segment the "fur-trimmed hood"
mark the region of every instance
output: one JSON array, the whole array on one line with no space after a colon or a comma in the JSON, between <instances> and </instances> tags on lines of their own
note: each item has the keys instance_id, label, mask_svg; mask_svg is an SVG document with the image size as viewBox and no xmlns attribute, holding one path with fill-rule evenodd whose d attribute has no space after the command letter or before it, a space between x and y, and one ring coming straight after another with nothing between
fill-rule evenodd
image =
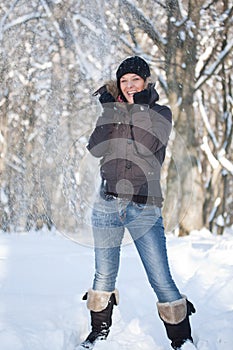
<instances>
[{"instance_id":1,"label":"fur-trimmed hood","mask_svg":"<svg viewBox=\"0 0 233 350\"><path fill-rule=\"evenodd\" d=\"M116 101L120 102L121 100L121 93L118 88L117 85L117 81L115 80L110 80L108 81L96 91L94 92L93 96L95 96L99 94L102 94L105 89L113 96ZM155 88L155 83L149 83L147 89L149 90L150 94L150 100L149 105L152 106L159 100L159 95Z\"/></svg>"},{"instance_id":2,"label":"fur-trimmed hood","mask_svg":"<svg viewBox=\"0 0 233 350\"><path fill-rule=\"evenodd\" d=\"M113 96L116 101L117 101L119 96L120 96L120 92L117 86L117 81L115 80L110 80L105 83L105 84L107 91Z\"/></svg>"}]
</instances>

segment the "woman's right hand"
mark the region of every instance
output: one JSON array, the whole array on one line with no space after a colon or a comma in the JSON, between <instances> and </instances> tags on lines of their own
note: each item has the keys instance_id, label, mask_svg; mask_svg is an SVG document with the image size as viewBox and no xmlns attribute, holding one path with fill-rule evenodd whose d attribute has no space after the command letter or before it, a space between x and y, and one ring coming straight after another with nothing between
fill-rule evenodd
<instances>
[{"instance_id":1,"label":"woman's right hand","mask_svg":"<svg viewBox=\"0 0 233 350\"><path fill-rule=\"evenodd\" d=\"M115 100L113 96L108 92L107 87L108 86L104 85L98 89L93 95L93 96L97 96L98 94L100 95L99 100L101 104L107 103L111 103L115 102Z\"/></svg>"},{"instance_id":2,"label":"woman's right hand","mask_svg":"<svg viewBox=\"0 0 233 350\"><path fill-rule=\"evenodd\" d=\"M111 103L115 102L115 100L113 96L106 90L104 93L103 92L99 98L100 103L103 104L107 103Z\"/></svg>"}]
</instances>

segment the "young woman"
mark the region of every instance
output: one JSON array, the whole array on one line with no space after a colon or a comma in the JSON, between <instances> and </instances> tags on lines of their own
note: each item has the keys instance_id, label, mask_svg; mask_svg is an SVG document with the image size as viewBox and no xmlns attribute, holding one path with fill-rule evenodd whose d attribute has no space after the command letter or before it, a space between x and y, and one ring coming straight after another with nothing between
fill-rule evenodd
<instances>
[{"instance_id":1,"label":"young woman","mask_svg":"<svg viewBox=\"0 0 233 350\"><path fill-rule=\"evenodd\" d=\"M150 75L150 69L148 65L142 58L137 56L128 58L122 62L117 70L115 83L105 85L96 92L103 107L103 111L89 140L87 148L93 156L100 158L100 169L102 181L100 192L93 207L92 220L95 249L95 274L92 287L83 298L87 301L87 306L91 313L91 321L92 329L86 340L82 343L80 348L92 348L96 341L107 338L112 321L113 306L118 304L119 298L116 282L119 267L120 249L125 229L127 228L133 240L145 269L149 281L158 299L157 306L159 315L165 326L167 334L174 349L180 349L186 341L192 342L189 317L195 310L191 302L181 294L172 278L168 264L165 235L161 210L163 200L160 184L160 172L165 156L166 148L172 125L172 117L170 109L157 103L159 97L154 85L148 82Z\"/></svg>"}]
</instances>

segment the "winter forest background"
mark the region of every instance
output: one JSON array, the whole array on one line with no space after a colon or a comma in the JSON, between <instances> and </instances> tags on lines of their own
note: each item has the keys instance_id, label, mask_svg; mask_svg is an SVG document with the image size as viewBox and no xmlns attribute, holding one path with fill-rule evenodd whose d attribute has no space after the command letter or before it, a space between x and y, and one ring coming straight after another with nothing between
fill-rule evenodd
<instances>
[{"instance_id":1,"label":"winter forest background","mask_svg":"<svg viewBox=\"0 0 233 350\"><path fill-rule=\"evenodd\" d=\"M128 56L136 54L145 58L150 65L161 102L170 105L173 112L174 125L163 173L162 182L165 197L164 214L167 231L176 231L180 235L184 235L195 229L206 227L215 233L222 234L225 227L233 225L233 197L232 113L233 97L232 85L233 75L233 0L168 0L164 1L138 0L81 1L75 0L1 0L0 9L0 229L9 232L21 232L54 226L59 230L72 235L78 234L79 228L89 222L87 214L91 208L93 193L98 189L98 166L85 149L88 137L101 110L98 101L91 94L107 80L115 77L115 71L120 62Z\"/></svg>"}]
</instances>

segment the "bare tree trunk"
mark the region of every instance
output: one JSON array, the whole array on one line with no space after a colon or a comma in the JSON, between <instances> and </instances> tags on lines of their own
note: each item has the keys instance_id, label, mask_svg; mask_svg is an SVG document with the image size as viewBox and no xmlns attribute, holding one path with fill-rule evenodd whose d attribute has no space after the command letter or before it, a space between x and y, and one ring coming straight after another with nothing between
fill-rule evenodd
<instances>
[{"instance_id":1,"label":"bare tree trunk","mask_svg":"<svg viewBox=\"0 0 233 350\"><path fill-rule=\"evenodd\" d=\"M165 220L168 231L179 226L179 235L185 235L193 229L200 229L203 224L202 210L204 201L204 196L201 175L198 169L198 159L197 148L198 144L195 134L193 101L195 80L194 73L196 62L197 30L198 30L200 18L200 9L203 1L189 1L189 7L188 20L194 24L192 29L187 25L178 26L177 22L182 20L177 1L167 1L168 23L166 62L166 70L168 85L168 95L174 118L174 126L176 138L172 148L172 158L168 172L166 203L164 210Z\"/></svg>"}]
</instances>

